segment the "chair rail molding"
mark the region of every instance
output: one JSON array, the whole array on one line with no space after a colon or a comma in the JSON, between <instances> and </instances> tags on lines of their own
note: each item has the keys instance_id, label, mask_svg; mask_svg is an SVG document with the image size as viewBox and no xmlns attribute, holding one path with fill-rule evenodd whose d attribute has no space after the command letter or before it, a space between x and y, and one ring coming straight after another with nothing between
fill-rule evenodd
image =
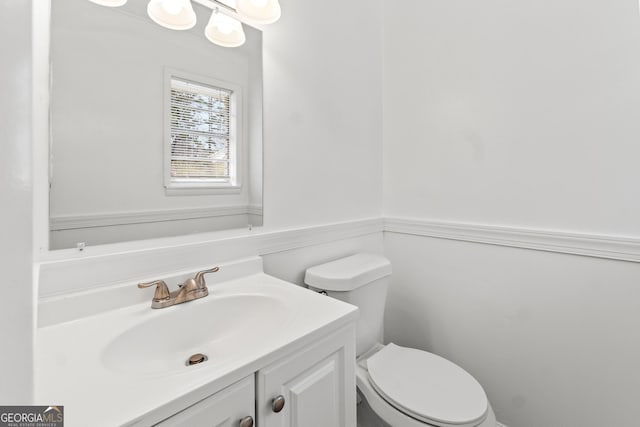
<instances>
[{"instance_id":1,"label":"chair rail molding","mask_svg":"<svg viewBox=\"0 0 640 427\"><path fill-rule=\"evenodd\" d=\"M252 230L237 230L199 235L157 239L146 241L88 247L82 252L72 249L48 252L46 257L36 264L40 287L40 298L84 291L134 280L152 278L163 272L178 271L207 265L213 259L223 261L250 256L264 255L367 235L385 232L536 250L640 263L640 238L636 238L523 228L393 217L382 218L378 217L336 223L275 230L262 227Z\"/></svg>"},{"instance_id":2,"label":"chair rail molding","mask_svg":"<svg viewBox=\"0 0 640 427\"><path fill-rule=\"evenodd\" d=\"M393 217L386 217L384 221L384 228L385 232L437 238L536 250L633 262L640 262L640 238L572 232L557 230L549 230L457 222L443 222L424 219L420 219Z\"/></svg>"}]
</instances>

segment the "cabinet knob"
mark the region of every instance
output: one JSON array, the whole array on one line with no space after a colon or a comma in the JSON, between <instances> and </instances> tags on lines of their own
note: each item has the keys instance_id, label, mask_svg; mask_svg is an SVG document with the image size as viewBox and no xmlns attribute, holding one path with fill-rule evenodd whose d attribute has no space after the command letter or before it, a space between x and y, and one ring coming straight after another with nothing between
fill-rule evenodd
<instances>
[{"instance_id":1,"label":"cabinet knob","mask_svg":"<svg viewBox=\"0 0 640 427\"><path fill-rule=\"evenodd\" d=\"M240 422L239 427L253 427L254 423L254 421L252 417L251 416L247 416L240 420Z\"/></svg>"},{"instance_id":2,"label":"cabinet knob","mask_svg":"<svg viewBox=\"0 0 640 427\"><path fill-rule=\"evenodd\" d=\"M280 395L278 396L272 400L272 408L273 412L278 413L284 408L285 404L285 400L284 396Z\"/></svg>"}]
</instances>

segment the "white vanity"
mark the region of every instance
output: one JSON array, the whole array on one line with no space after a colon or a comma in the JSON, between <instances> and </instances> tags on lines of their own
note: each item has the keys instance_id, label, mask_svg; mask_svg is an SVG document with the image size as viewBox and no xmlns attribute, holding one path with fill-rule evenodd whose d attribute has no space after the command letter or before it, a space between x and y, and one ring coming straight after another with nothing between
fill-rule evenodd
<instances>
[{"instance_id":1,"label":"white vanity","mask_svg":"<svg viewBox=\"0 0 640 427\"><path fill-rule=\"evenodd\" d=\"M151 290L142 291L149 301L72 320L69 315L49 316L47 325L42 325L37 331L36 384L36 401L64 405L66 426L215 426L258 426L351 427L356 425L355 346L355 322L358 308L264 274L260 258L251 258L234 265L234 275L222 274L219 281L211 274L207 279L210 296L164 309L150 309ZM204 362L188 366L189 356L200 353L207 357ZM56 303L59 308L71 303L67 297ZM77 296L77 303L83 302L83 296Z\"/></svg>"}]
</instances>

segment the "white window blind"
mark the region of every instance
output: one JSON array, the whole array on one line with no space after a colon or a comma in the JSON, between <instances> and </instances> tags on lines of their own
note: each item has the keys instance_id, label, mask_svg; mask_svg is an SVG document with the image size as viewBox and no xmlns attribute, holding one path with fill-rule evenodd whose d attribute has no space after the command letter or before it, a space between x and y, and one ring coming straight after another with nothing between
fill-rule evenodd
<instances>
[{"instance_id":1,"label":"white window blind","mask_svg":"<svg viewBox=\"0 0 640 427\"><path fill-rule=\"evenodd\" d=\"M233 143L232 91L224 88L201 85L189 81L171 78L170 115L171 154L170 163L170 175L173 182L231 183Z\"/></svg>"}]
</instances>

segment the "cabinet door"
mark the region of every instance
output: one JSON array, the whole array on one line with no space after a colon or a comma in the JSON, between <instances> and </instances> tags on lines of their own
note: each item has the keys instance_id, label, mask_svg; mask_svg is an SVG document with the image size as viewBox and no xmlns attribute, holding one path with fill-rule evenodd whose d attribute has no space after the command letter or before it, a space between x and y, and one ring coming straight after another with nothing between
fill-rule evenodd
<instances>
[{"instance_id":1,"label":"cabinet door","mask_svg":"<svg viewBox=\"0 0 640 427\"><path fill-rule=\"evenodd\" d=\"M238 427L242 419L249 416L255 418L254 376L252 375L191 406L156 425L163 427L183 426L194 427Z\"/></svg>"},{"instance_id":2,"label":"cabinet door","mask_svg":"<svg viewBox=\"0 0 640 427\"><path fill-rule=\"evenodd\" d=\"M258 386L258 423L260 427L355 427L356 396L355 375L355 329L351 325L345 329L315 343L311 346L266 368L259 371L257 376ZM285 399L281 412L273 412L273 400L277 398Z\"/></svg>"}]
</instances>

